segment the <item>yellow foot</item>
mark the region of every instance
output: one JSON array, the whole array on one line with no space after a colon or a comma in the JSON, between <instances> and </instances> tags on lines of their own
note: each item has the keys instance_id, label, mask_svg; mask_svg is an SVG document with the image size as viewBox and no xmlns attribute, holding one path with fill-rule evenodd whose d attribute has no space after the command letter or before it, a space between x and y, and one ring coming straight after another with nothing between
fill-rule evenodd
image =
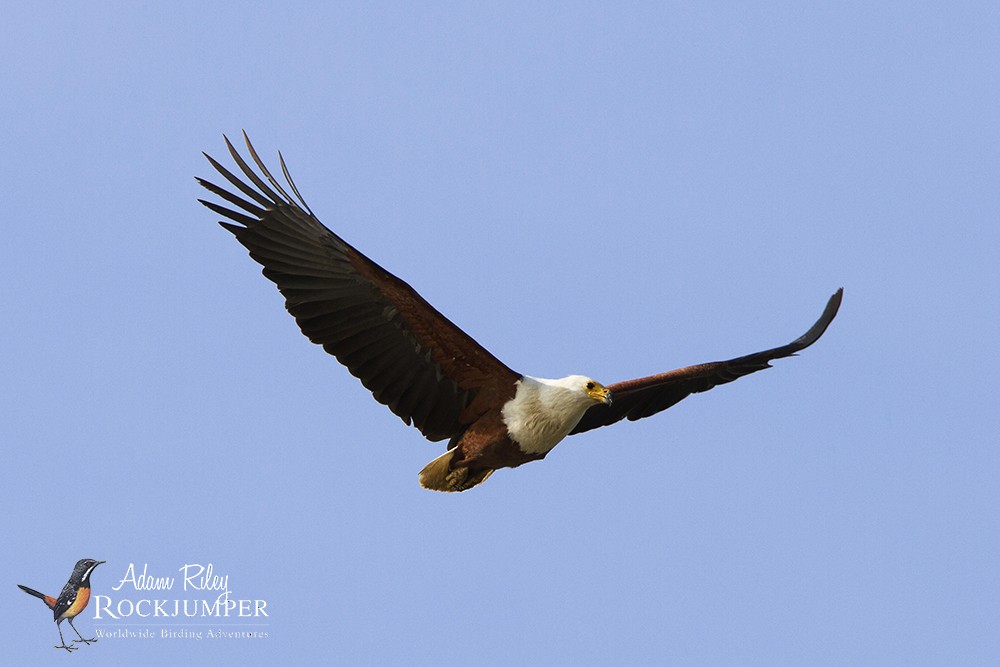
<instances>
[{"instance_id":1,"label":"yellow foot","mask_svg":"<svg viewBox=\"0 0 1000 667\"><path fill-rule=\"evenodd\" d=\"M452 449L446 452L432 461L420 472L419 479L422 486L427 489L445 492L458 492L466 490L484 482L492 473L492 469L470 473L470 469L466 467L458 467L451 471L451 460L456 450Z\"/></svg>"},{"instance_id":2,"label":"yellow foot","mask_svg":"<svg viewBox=\"0 0 1000 667\"><path fill-rule=\"evenodd\" d=\"M445 478L450 491L463 491L474 487L482 483L493 473L493 469L471 473L469 468L462 467L451 471Z\"/></svg>"}]
</instances>

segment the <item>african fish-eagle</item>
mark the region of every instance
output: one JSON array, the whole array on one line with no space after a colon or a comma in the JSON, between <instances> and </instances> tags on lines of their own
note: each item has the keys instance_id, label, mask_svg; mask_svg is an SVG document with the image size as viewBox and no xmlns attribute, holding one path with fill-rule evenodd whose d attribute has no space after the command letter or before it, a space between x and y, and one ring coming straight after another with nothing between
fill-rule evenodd
<instances>
[{"instance_id":1,"label":"african fish-eagle","mask_svg":"<svg viewBox=\"0 0 1000 667\"><path fill-rule=\"evenodd\" d=\"M693 393L702 392L770 366L771 360L791 356L817 341L835 317L842 299L842 288L833 293L818 321L803 335L789 344L725 361L700 364L606 386L578 374L555 380L532 377L512 370L434 308L411 287L364 255L321 223L302 198L279 153L279 160L288 190L271 175L244 133L248 151L260 173L253 169L225 137L230 154L246 178L239 177L206 154L211 165L236 189L231 191L199 178L199 183L239 211L203 199L198 201L229 220L221 222L263 267L263 274L277 285L302 332L345 365L379 401L431 441L448 440L447 450L424 467L418 479L425 488L440 491L463 491L483 483L494 471L541 459L566 437L626 419L635 420L663 411Z\"/></svg>"}]
</instances>

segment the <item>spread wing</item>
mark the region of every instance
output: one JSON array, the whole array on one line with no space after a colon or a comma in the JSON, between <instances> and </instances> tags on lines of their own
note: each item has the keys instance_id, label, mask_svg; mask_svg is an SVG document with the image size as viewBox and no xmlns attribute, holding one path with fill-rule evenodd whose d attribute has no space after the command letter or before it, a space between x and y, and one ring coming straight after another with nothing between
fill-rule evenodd
<instances>
[{"instance_id":1,"label":"spread wing","mask_svg":"<svg viewBox=\"0 0 1000 667\"><path fill-rule=\"evenodd\" d=\"M276 284L304 335L333 355L372 392L375 398L434 442L459 434L486 409L510 398L520 377L425 301L410 286L372 261L323 225L311 212L296 188L279 153L282 171L294 198L270 174L245 135L248 151L262 175L253 170L225 138L229 151L246 180L235 175L206 154L208 161L236 190L230 191L200 178L199 183L238 210L199 199L205 206L233 222L221 222L263 267L263 274Z\"/></svg>"},{"instance_id":2,"label":"spread wing","mask_svg":"<svg viewBox=\"0 0 1000 667\"><path fill-rule=\"evenodd\" d=\"M804 335L787 345L725 361L695 365L643 378L608 385L615 398L611 405L596 405L588 410L571 434L579 433L618 422L623 419L636 420L653 415L670 407L692 394L706 391L744 376L769 367L772 360L791 356L811 345L820 338L834 318L840 306L843 292L842 288L831 296L821 317Z\"/></svg>"}]
</instances>

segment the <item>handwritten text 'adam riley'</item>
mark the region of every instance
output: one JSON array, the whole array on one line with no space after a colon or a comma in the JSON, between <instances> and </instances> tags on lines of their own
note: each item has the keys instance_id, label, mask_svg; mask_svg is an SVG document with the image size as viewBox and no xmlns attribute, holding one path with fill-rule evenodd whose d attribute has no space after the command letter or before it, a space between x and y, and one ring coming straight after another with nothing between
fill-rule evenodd
<instances>
[{"instance_id":1,"label":"handwritten text 'adam riley'","mask_svg":"<svg viewBox=\"0 0 1000 667\"><path fill-rule=\"evenodd\" d=\"M213 572L213 564L186 564L180 568L183 591L205 591L218 593L215 598L171 599L142 599L134 600L127 598L113 600L110 596L96 595L92 598L96 605L95 619L111 618L115 620L135 616L144 618L167 617L255 617L268 616L265 599L234 599L231 595L228 575L218 575ZM148 574L148 565L144 563L141 573L137 573L135 565L130 563L124 577L111 589L117 591L129 586L136 591L173 590L176 583L176 577L154 577Z\"/></svg>"}]
</instances>

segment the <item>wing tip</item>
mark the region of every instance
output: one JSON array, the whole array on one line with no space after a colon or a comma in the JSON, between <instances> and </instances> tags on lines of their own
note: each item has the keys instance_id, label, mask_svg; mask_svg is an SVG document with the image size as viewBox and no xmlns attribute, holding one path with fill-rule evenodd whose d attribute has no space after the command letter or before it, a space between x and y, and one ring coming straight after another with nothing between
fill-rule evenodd
<instances>
[{"instance_id":1,"label":"wing tip","mask_svg":"<svg viewBox=\"0 0 1000 667\"><path fill-rule=\"evenodd\" d=\"M792 343L795 352L799 351L808 347L814 343L823 335L838 313L842 302L844 288L840 287L830 297L825 307L823 312L819 318L808 331Z\"/></svg>"},{"instance_id":2,"label":"wing tip","mask_svg":"<svg viewBox=\"0 0 1000 667\"><path fill-rule=\"evenodd\" d=\"M235 236L239 237L240 234L248 229L247 227L230 223L225 221L218 221L218 224L231 233Z\"/></svg>"}]
</instances>

